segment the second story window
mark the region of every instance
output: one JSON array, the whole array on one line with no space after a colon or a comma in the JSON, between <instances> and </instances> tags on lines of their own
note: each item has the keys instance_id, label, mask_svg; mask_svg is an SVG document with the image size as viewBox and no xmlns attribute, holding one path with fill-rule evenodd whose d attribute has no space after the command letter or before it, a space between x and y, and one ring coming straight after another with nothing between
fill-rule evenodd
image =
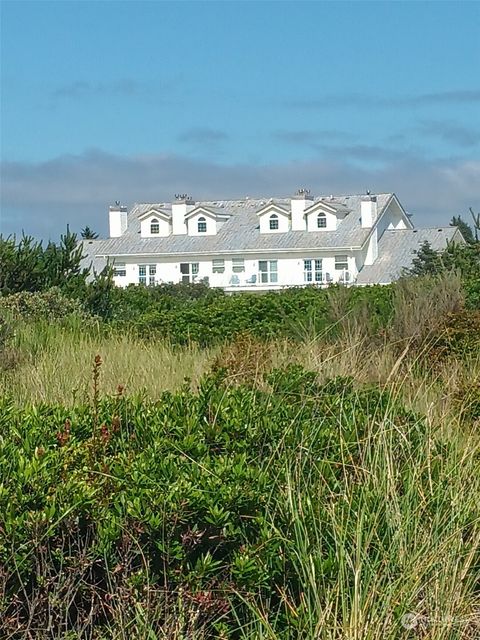
<instances>
[{"instance_id":1,"label":"second story window","mask_svg":"<svg viewBox=\"0 0 480 640\"><path fill-rule=\"evenodd\" d=\"M197 227L198 233L206 233L207 231L207 223L205 218L203 217L199 217L197 223Z\"/></svg>"},{"instance_id":2,"label":"second story window","mask_svg":"<svg viewBox=\"0 0 480 640\"><path fill-rule=\"evenodd\" d=\"M160 229L159 225L159 221L156 219L152 219L151 221L150 228L150 232L152 235L156 235L159 234Z\"/></svg>"},{"instance_id":3,"label":"second story window","mask_svg":"<svg viewBox=\"0 0 480 640\"><path fill-rule=\"evenodd\" d=\"M325 214L323 213L319 213L317 217L317 228L326 228L327 224L327 219Z\"/></svg>"},{"instance_id":4,"label":"second story window","mask_svg":"<svg viewBox=\"0 0 480 640\"><path fill-rule=\"evenodd\" d=\"M270 230L278 230L279 228L279 224L278 215L276 214L272 214L269 219L269 226Z\"/></svg>"}]
</instances>

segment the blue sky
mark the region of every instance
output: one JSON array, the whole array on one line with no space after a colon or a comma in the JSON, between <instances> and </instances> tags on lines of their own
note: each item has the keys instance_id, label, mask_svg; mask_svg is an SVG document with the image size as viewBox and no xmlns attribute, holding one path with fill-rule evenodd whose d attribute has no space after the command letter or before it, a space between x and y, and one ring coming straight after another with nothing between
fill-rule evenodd
<instances>
[{"instance_id":1,"label":"blue sky","mask_svg":"<svg viewBox=\"0 0 480 640\"><path fill-rule=\"evenodd\" d=\"M26 231L42 237L56 236L69 223L74 230L88 224L105 233L107 204L119 198L122 202L170 200L178 190L199 198L288 195L301 185L318 194L394 190L419 225L447 223L452 215L480 209L480 8L479 2L113 2L2 2L1 128L2 192L0 228L3 233Z\"/></svg>"}]
</instances>

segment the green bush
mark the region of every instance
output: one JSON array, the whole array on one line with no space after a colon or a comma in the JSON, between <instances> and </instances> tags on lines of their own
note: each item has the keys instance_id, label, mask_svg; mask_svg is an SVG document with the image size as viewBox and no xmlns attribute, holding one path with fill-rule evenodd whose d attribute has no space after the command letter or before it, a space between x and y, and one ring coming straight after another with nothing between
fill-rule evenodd
<instances>
[{"instance_id":1,"label":"green bush","mask_svg":"<svg viewBox=\"0 0 480 640\"><path fill-rule=\"evenodd\" d=\"M413 513L421 509L425 526L439 524L441 535L451 535L442 515L453 517L451 502L425 501L425 487L441 487L449 481L448 449L431 437L425 421L403 407L394 396L374 388L354 390L351 379L335 379L321 387L312 373L292 367L269 375L270 391L224 385L221 371L204 379L196 394L186 387L178 394L165 393L160 400L93 397L92 405L68 409L52 406L18 409L4 399L0 404L0 564L8 569L3 575L3 631L10 631L6 621L13 620L17 629L50 625L58 635L82 628L85 634L111 624L115 597L127 609L131 602L145 602L146 592L185 598L196 607L198 625L208 629L209 637L223 637L218 629L247 628L252 619L251 604L257 597L268 603L270 619L280 637L317 637L305 635L314 615L305 598L310 592L304 571L317 571L316 592L321 601L333 589L346 566L345 557L358 552L357 516L375 535L375 543L363 549L365 566L388 562L389 576L403 570L396 511L406 506L385 504L384 467L390 464L379 452L385 448L395 465L387 474L394 474L399 492L395 500L409 501ZM472 524L478 514L462 505L462 521L455 521L456 534ZM356 590L354 580L343 585L345 602ZM420 479L427 449L431 460L426 477ZM338 624L347 612L337 611Z\"/></svg>"}]
</instances>

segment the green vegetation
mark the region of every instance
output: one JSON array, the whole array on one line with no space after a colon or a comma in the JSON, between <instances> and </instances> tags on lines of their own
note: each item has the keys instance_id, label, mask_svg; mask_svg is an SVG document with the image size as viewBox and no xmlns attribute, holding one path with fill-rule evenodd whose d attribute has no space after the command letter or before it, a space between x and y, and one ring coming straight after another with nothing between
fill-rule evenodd
<instances>
[{"instance_id":1,"label":"green vegetation","mask_svg":"<svg viewBox=\"0 0 480 640\"><path fill-rule=\"evenodd\" d=\"M442 640L478 638L480 623L480 277L478 244L437 255L422 247L413 266L419 277L406 278L388 287L299 289L261 295L225 295L202 284L114 289L108 271L89 284L72 260L65 280L38 278L36 287L22 290L26 260L15 257L15 242L0 249L5 264L24 265L2 274L0 305L0 637L16 639L179 640L371 640L421 638ZM32 244L24 241L21 252L31 256Z\"/></svg>"}]
</instances>

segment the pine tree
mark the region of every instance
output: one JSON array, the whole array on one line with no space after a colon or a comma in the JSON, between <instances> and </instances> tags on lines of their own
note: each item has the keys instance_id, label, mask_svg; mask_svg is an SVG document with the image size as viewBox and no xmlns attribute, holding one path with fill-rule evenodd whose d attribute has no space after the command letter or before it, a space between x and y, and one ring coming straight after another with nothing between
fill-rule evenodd
<instances>
[{"instance_id":1,"label":"pine tree","mask_svg":"<svg viewBox=\"0 0 480 640\"><path fill-rule=\"evenodd\" d=\"M435 275L445 270L445 266L442 259L442 254L434 250L428 241L425 241L417 251L415 251L416 256L412 261L412 265L410 268L405 270L406 275L412 275L416 276L427 275Z\"/></svg>"},{"instance_id":2,"label":"pine tree","mask_svg":"<svg viewBox=\"0 0 480 640\"><path fill-rule=\"evenodd\" d=\"M91 239L97 239L98 237L98 233L94 232L87 224L81 231L81 237L88 240Z\"/></svg>"},{"instance_id":3,"label":"pine tree","mask_svg":"<svg viewBox=\"0 0 480 640\"><path fill-rule=\"evenodd\" d=\"M449 226L456 227L460 230L463 237L467 243L471 243L475 242L475 238L472 229L468 223L462 219L460 215L458 216L453 216Z\"/></svg>"}]
</instances>

